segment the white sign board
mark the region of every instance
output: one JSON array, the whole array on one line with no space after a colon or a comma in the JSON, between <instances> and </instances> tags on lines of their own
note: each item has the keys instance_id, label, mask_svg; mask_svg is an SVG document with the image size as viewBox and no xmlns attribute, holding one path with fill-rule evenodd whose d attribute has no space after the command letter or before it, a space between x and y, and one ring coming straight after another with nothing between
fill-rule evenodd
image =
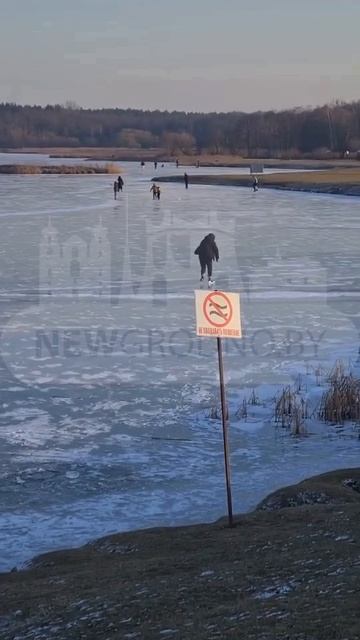
<instances>
[{"instance_id":1,"label":"white sign board","mask_svg":"<svg viewBox=\"0 0 360 640\"><path fill-rule=\"evenodd\" d=\"M262 173L264 172L264 168L263 164L257 163L255 163L250 165L250 173L253 174Z\"/></svg>"},{"instance_id":2,"label":"white sign board","mask_svg":"<svg viewBox=\"0 0 360 640\"><path fill-rule=\"evenodd\" d=\"M195 290L195 296L196 318L196 332L198 336L205 337L238 338L242 338L240 308L240 297L238 293L233 293L218 291L211 291Z\"/></svg>"}]
</instances>

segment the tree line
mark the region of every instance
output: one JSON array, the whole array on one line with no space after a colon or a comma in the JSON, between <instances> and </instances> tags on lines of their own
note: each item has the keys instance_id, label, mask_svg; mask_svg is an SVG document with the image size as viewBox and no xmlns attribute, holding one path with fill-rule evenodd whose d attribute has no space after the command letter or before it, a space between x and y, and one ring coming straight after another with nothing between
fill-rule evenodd
<instances>
[{"instance_id":1,"label":"tree line","mask_svg":"<svg viewBox=\"0 0 360 640\"><path fill-rule=\"evenodd\" d=\"M229 153L252 157L293 157L337 155L360 150L360 101L349 103L339 102L315 108L299 108L280 111L260 111L252 113L237 112L223 113L195 113L139 110L133 109L84 109L73 104L40 106L25 106L9 103L0 103L0 145L1 149L25 147L114 147L134 149L162 149L172 154L183 153Z\"/></svg>"}]
</instances>

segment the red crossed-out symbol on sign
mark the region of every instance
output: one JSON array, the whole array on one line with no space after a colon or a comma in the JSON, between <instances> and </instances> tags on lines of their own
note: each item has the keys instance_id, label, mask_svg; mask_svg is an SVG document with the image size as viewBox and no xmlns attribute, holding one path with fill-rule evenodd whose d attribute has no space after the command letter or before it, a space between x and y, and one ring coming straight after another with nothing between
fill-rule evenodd
<instances>
[{"instance_id":1,"label":"red crossed-out symbol on sign","mask_svg":"<svg viewBox=\"0 0 360 640\"><path fill-rule=\"evenodd\" d=\"M217 328L224 328L230 323L233 315L233 310L232 305L228 297L224 293L215 291L207 295L203 303L203 310L206 320L213 326Z\"/></svg>"}]
</instances>

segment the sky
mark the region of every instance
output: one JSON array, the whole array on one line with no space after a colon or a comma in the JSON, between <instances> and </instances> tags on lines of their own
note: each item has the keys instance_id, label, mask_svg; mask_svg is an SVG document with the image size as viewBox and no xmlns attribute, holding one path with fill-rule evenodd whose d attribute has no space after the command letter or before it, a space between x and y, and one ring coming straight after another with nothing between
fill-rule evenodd
<instances>
[{"instance_id":1,"label":"sky","mask_svg":"<svg viewBox=\"0 0 360 640\"><path fill-rule=\"evenodd\" d=\"M62 104L70 100L84 107L110 107L202 111L249 111L318 105L337 100L360 100L360 46L359 42L360 0L0 0L0 100L28 104Z\"/></svg>"}]
</instances>

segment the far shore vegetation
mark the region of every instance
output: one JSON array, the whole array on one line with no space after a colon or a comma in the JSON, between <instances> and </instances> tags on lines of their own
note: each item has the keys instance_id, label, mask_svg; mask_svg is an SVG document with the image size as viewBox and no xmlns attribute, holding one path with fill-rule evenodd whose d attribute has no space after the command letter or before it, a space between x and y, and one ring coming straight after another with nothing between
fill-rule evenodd
<instances>
[{"instance_id":1,"label":"far shore vegetation","mask_svg":"<svg viewBox=\"0 0 360 640\"><path fill-rule=\"evenodd\" d=\"M116 148L136 157L142 154L147 157L159 160L166 157L181 156L227 155L248 158L302 159L307 158L332 159L337 158L360 159L360 100L349 103L337 101L329 104L313 108L297 108L280 111L259 111L252 113L237 111L226 113L192 113L176 111L147 111L132 109L85 109L74 104L38 106L23 106L11 103L0 103L0 150L45 148L73 150L103 148L103 155Z\"/></svg>"},{"instance_id":2,"label":"far shore vegetation","mask_svg":"<svg viewBox=\"0 0 360 640\"><path fill-rule=\"evenodd\" d=\"M231 168L242 167L248 168L254 160L268 168L279 168L316 170L340 167L360 167L359 163L353 156L348 159L342 157L306 158L291 159L273 158L251 158L242 156L238 154L222 153L218 154L205 152L199 155L193 154L189 155L182 152L170 155L165 149L155 148L144 150L116 147L94 147L90 148L82 147L71 148L61 147L21 147L3 149L2 151L8 153L10 159L12 154L43 154L48 155L53 159L66 160L71 158L93 163L102 162L114 163L119 162L141 162L150 163L157 161L159 171L163 163L170 163L174 164L177 159L180 166L205 168L210 167L227 167Z\"/></svg>"}]
</instances>

